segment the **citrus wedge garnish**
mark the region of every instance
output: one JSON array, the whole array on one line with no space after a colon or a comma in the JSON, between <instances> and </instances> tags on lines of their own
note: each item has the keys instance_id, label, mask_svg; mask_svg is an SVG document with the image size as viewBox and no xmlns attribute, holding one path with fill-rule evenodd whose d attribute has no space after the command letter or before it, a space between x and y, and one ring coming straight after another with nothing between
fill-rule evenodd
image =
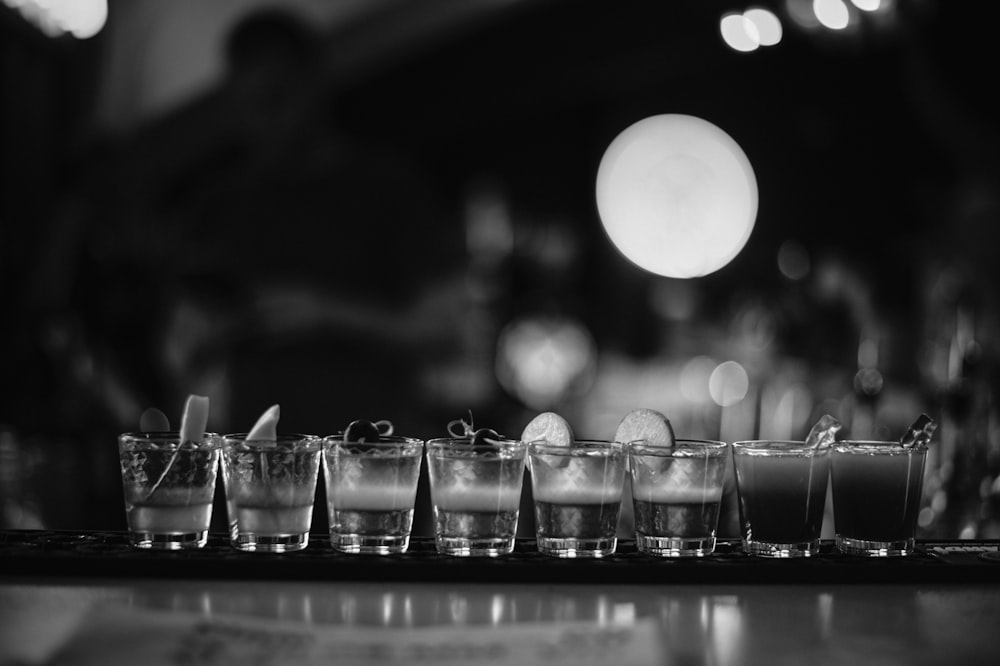
<instances>
[{"instance_id":1,"label":"citrus wedge garnish","mask_svg":"<svg viewBox=\"0 0 1000 666\"><path fill-rule=\"evenodd\" d=\"M205 396L189 395L186 401L181 421L179 442L183 444L187 442L202 443L206 429L209 413L209 398Z\"/></svg>"},{"instance_id":2,"label":"citrus wedge garnish","mask_svg":"<svg viewBox=\"0 0 1000 666\"><path fill-rule=\"evenodd\" d=\"M277 403L266 410L258 419L247 436L247 441L277 441L277 426L280 416L280 409Z\"/></svg>"},{"instance_id":3,"label":"citrus wedge garnish","mask_svg":"<svg viewBox=\"0 0 1000 666\"><path fill-rule=\"evenodd\" d=\"M676 440L671 424L664 414L658 411L646 408L638 408L628 413L620 422L615 435L615 441L625 444L637 441L641 441L648 445L673 447Z\"/></svg>"}]
</instances>

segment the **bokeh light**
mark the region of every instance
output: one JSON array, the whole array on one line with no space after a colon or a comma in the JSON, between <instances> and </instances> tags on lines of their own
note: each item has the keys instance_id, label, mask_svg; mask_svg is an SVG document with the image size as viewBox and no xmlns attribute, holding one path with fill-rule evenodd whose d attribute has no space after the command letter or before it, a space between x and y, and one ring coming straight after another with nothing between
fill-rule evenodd
<instances>
[{"instance_id":1,"label":"bokeh light","mask_svg":"<svg viewBox=\"0 0 1000 666\"><path fill-rule=\"evenodd\" d=\"M48 36L57 37L67 33L78 39L88 39L95 36L103 29L108 17L108 9L107 0L3 0L4 4L19 11L24 18L34 24Z\"/></svg>"},{"instance_id":2,"label":"bokeh light","mask_svg":"<svg viewBox=\"0 0 1000 666\"><path fill-rule=\"evenodd\" d=\"M709 391L712 399L718 406L725 407L735 405L745 398L749 389L749 377L743 366L734 361L727 361L718 365L713 371L709 379Z\"/></svg>"},{"instance_id":3,"label":"bokeh light","mask_svg":"<svg viewBox=\"0 0 1000 666\"><path fill-rule=\"evenodd\" d=\"M645 270L667 277L688 278L703 276L724 267L742 250L750 235L756 219L758 200L757 182L749 160L737 143L716 125L697 117L680 114L662 114L643 119L627 128L613 140L603 155L598 171L596 191L598 210L605 230L615 246L628 259Z\"/></svg>"},{"instance_id":4,"label":"bokeh light","mask_svg":"<svg viewBox=\"0 0 1000 666\"><path fill-rule=\"evenodd\" d=\"M588 387L593 380L596 364L596 342L583 324L572 318L555 316L529 316L511 322L502 330L498 339L496 366L497 379L507 392L529 407L540 410L549 408L571 395Z\"/></svg>"},{"instance_id":5,"label":"bokeh light","mask_svg":"<svg viewBox=\"0 0 1000 666\"><path fill-rule=\"evenodd\" d=\"M824 26L832 30L841 30L847 27L850 21L850 14L847 5L841 0L813 0L813 11L818 21Z\"/></svg>"},{"instance_id":6,"label":"bokeh light","mask_svg":"<svg viewBox=\"0 0 1000 666\"><path fill-rule=\"evenodd\" d=\"M811 264L808 252L802 244L793 240L786 240L780 246L777 258L778 267L783 276L791 280L801 280L809 274L811 268Z\"/></svg>"},{"instance_id":7,"label":"bokeh light","mask_svg":"<svg viewBox=\"0 0 1000 666\"><path fill-rule=\"evenodd\" d=\"M771 11L762 7L754 7L745 11L743 15L746 20L754 27L757 33L760 46L774 46L780 42L783 34L781 23L778 17Z\"/></svg>"}]
</instances>

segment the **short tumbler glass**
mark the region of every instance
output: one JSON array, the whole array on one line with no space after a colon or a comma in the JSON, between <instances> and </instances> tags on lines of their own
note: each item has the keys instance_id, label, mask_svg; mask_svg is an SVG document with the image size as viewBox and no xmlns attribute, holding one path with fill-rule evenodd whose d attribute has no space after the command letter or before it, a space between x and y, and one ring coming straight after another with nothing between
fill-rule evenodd
<instances>
[{"instance_id":1,"label":"short tumbler glass","mask_svg":"<svg viewBox=\"0 0 1000 666\"><path fill-rule=\"evenodd\" d=\"M531 482L535 512L537 549L543 554L564 558L597 558L614 554L617 547L616 533L620 512L625 474L626 452L623 443L580 439L567 446L552 445L542 442L531 442L528 447Z\"/></svg>"},{"instance_id":2,"label":"short tumbler glass","mask_svg":"<svg viewBox=\"0 0 1000 666\"><path fill-rule=\"evenodd\" d=\"M302 550L308 546L318 474L321 438L311 435L278 433L276 440L248 440L246 433L224 435L222 460L231 544L240 551L281 553Z\"/></svg>"},{"instance_id":3,"label":"short tumbler glass","mask_svg":"<svg viewBox=\"0 0 1000 666\"><path fill-rule=\"evenodd\" d=\"M916 528L922 493L926 446L904 448L897 442L861 441L842 441L833 447L831 470L834 517L837 548L844 553L873 557L907 556L914 553Z\"/></svg>"},{"instance_id":4,"label":"short tumbler glass","mask_svg":"<svg viewBox=\"0 0 1000 666\"><path fill-rule=\"evenodd\" d=\"M714 552L729 449L727 444L719 441L678 439L673 446L659 446L633 442L628 446L637 547L640 552L663 557L704 556Z\"/></svg>"},{"instance_id":5,"label":"short tumbler glass","mask_svg":"<svg viewBox=\"0 0 1000 666\"><path fill-rule=\"evenodd\" d=\"M330 526L331 547L344 553L387 555L407 552L410 540L417 487L423 451L423 440L399 436L381 435L378 442L344 442L342 434L324 438L324 469Z\"/></svg>"},{"instance_id":6,"label":"short tumbler glass","mask_svg":"<svg viewBox=\"0 0 1000 666\"><path fill-rule=\"evenodd\" d=\"M174 550L204 547L208 539L220 453L220 441L216 435L207 432L200 442L180 442L179 432L122 433L118 438L127 523L130 543L136 548Z\"/></svg>"},{"instance_id":7,"label":"short tumbler glass","mask_svg":"<svg viewBox=\"0 0 1000 666\"><path fill-rule=\"evenodd\" d=\"M743 551L751 555L780 558L813 556L818 553L829 477L830 447L813 448L800 441L741 441L733 444Z\"/></svg>"},{"instance_id":8,"label":"short tumbler glass","mask_svg":"<svg viewBox=\"0 0 1000 666\"><path fill-rule=\"evenodd\" d=\"M524 474L525 444L517 440L503 439L474 445L469 438L441 438L428 440L426 453L435 525L435 542L438 553L456 556L497 556L510 553L514 548Z\"/></svg>"}]
</instances>

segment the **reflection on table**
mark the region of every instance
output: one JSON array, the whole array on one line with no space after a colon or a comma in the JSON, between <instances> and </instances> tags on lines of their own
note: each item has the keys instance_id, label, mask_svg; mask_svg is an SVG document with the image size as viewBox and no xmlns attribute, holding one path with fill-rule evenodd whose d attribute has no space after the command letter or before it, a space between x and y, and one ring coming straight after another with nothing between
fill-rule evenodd
<instances>
[{"instance_id":1,"label":"reflection on table","mask_svg":"<svg viewBox=\"0 0 1000 666\"><path fill-rule=\"evenodd\" d=\"M504 636L515 642L520 636L572 626L589 630L651 628L649 643L636 652L660 663L720 664L757 663L941 663L963 658L988 658L994 648L992 633L1000 623L1000 587L961 585L852 585L833 587L743 585L739 586L644 586L514 585L510 586L401 584L397 585L290 582L107 581L63 582L8 580L0 586L0 661L43 662L65 645L86 647L85 654L112 656L109 643L86 645L101 635L101 615L166 624L166 618L184 618L191 622L269 622L306 634L317 632L332 640L370 640L389 647L417 637ZM498 653L483 663L509 663ZM585 654L574 663L589 663Z\"/></svg>"}]
</instances>

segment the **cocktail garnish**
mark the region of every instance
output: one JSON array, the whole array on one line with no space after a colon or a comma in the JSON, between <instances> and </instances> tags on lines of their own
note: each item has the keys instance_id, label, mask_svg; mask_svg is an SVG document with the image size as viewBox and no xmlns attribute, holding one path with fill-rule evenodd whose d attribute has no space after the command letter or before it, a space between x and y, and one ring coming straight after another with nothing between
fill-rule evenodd
<instances>
[{"instance_id":1,"label":"cocktail garnish","mask_svg":"<svg viewBox=\"0 0 1000 666\"><path fill-rule=\"evenodd\" d=\"M160 410L154 407L150 407L143 411L140 417L140 432L166 432L170 430L170 425L168 417Z\"/></svg>"},{"instance_id":2,"label":"cocktail garnish","mask_svg":"<svg viewBox=\"0 0 1000 666\"><path fill-rule=\"evenodd\" d=\"M267 441L276 442L277 438L277 426L280 416L280 408L277 403L266 410L258 419L246 437L247 441Z\"/></svg>"},{"instance_id":3,"label":"cocktail garnish","mask_svg":"<svg viewBox=\"0 0 1000 666\"><path fill-rule=\"evenodd\" d=\"M930 417L926 414L921 414L909 427L900 439L900 445L904 448L912 448L929 445L933 434L937 427L937 423Z\"/></svg>"},{"instance_id":4,"label":"cocktail garnish","mask_svg":"<svg viewBox=\"0 0 1000 666\"><path fill-rule=\"evenodd\" d=\"M209 397L192 395L187 398L181 420L181 427L178 445L164 469L147 494L146 501L152 496L166 477L174 465L182 447L189 442L197 445L202 442L207 425L209 410ZM164 421L168 421L165 415L157 409ZM142 426L142 419L140 419L140 429Z\"/></svg>"},{"instance_id":5,"label":"cocktail garnish","mask_svg":"<svg viewBox=\"0 0 1000 666\"><path fill-rule=\"evenodd\" d=\"M814 425L810 430L806 438L805 443L806 447L816 449L824 448L832 446L836 438L837 433L841 430L842 425L834 416L825 413Z\"/></svg>"},{"instance_id":6,"label":"cocktail garnish","mask_svg":"<svg viewBox=\"0 0 1000 666\"><path fill-rule=\"evenodd\" d=\"M574 435L572 429L566 419L553 412L543 412L534 417L523 430L521 440L526 443L543 441L551 445L569 447L574 440Z\"/></svg>"},{"instance_id":7,"label":"cocktail garnish","mask_svg":"<svg viewBox=\"0 0 1000 666\"><path fill-rule=\"evenodd\" d=\"M280 416L280 406L276 403L266 410L258 419L248 434L245 440L269 443L273 446L277 446L277 426ZM271 448L267 446L261 448L260 454L261 470L261 479L267 484L269 480L267 457L264 448Z\"/></svg>"},{"instance_id":8,"label":"cocktail garnish","mask_svg":"<svg viewBox=\"0 0 1000 666\"><path fill-rule=\"evenodd\" d=\"M181 444L192 442L198 445L203 440L207 425L209 410L209 398L204 396L190 395L187 399L181 421L179 440Z\"/></svg>"},{"instance_id":9,"label":"cocktail garnish","mask_svg":"<svg viewBox=\"0 0 1000 666\"><path fill-rule=\"evenodd\" d=\"M473 432L471 441L472 445L497 444L502 438L495 430L487 428L482 428Z\"/></svg>"},{"instance_id":10,"label":"cocktail garnish","mask_svg":"<svg viewBox=\"0 0 1000 666\"><path fill-rule=\"evenodd\" d=\"M450 435L455 438L462 438L471 437L474 433L474 423L471 410L469 410L469 420L468 422L463 419L458 419L450 421L447 425L447 430Z\"/></svg>"},{"instance_id":11,"label":"cocktail garnish","mask_svg":"<svg viewBox=\"0 0 1000 666\"><path fill-rule=\"evenodd\" d=\"M645 408L638 408L626 414L619 424L615 436L616 441L623 444L640 441L648 445L672 447L676 441L675 434L669 421L664 414L656 410Z\"/></svg>"},{"instance_id":12,"label":"cocktail garnish","mask_svg":"<svg viewBox=\"0 0 1000 666\"><path fill-rule=\"evenodd\" d=\"M371 443L376 443L379 441L381 434L376 424L370 421L361 419L351 422L345 431L343 438L344 442Z\"/></svg>"}]
</instances>

